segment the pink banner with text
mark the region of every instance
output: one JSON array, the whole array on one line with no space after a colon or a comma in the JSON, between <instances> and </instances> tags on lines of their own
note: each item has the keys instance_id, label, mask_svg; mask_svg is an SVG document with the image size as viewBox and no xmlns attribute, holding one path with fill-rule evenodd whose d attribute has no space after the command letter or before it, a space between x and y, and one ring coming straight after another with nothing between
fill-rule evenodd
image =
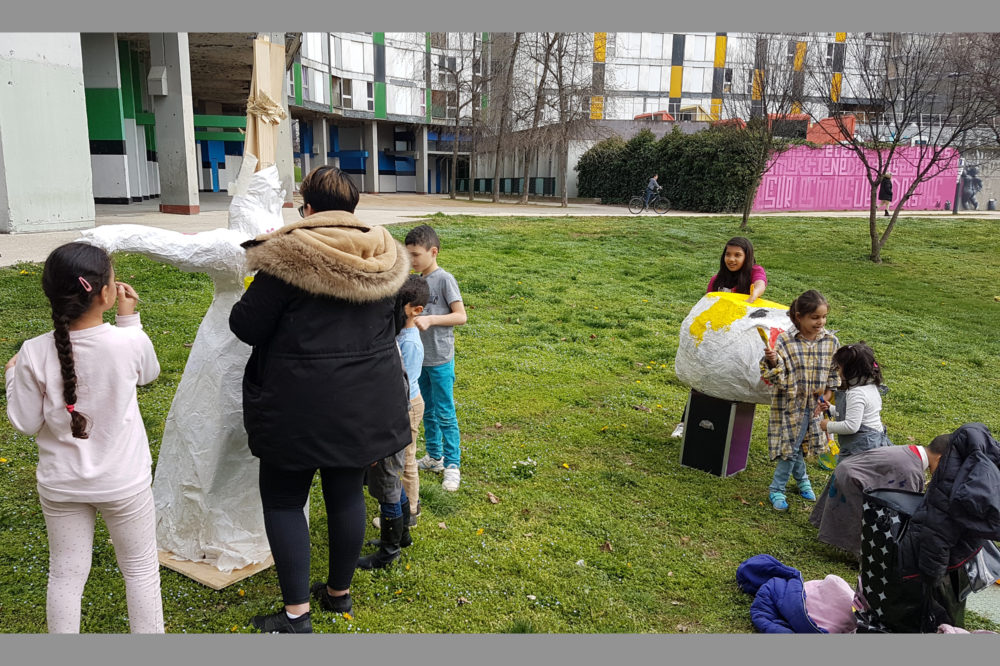
<instances>
[{"instance_id":1,"label":"pink banner with text","mask_svg":"<svg viewBox=\"0 0 1000 666\"><path fill-rule=\"evenodd\" d=\"M868 210L870 191L863 164L853 152L841 146L827 146L815 149L804 146L796 146L779 155L769 171L764 176L753 206L753 211L812 211L835 210ZM957 154L950 148L946 161L931 169L931 174L944 166L937 174L919 186L903 207L907 210L942 210L947 200L954 204L958 166ZM919 168L926 166L931 146L908 146L897 148L893 156L890 170L893 175L893 208L911 184Z\"/></svg>"}]
</instances>

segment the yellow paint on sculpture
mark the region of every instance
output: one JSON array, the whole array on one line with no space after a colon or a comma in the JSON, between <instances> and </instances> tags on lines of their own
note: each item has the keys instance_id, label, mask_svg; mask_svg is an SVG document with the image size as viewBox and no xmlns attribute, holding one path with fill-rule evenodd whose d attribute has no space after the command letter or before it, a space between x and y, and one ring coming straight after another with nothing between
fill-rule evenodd
<instances>
[{"instance_id":1,"label":"yellow paint on sculpture","mask_svg":"<svg viewBox=\"0 0 1000 666\"><path fill-rule=\"evenodd\" d=\"M702 342L709 327L715 331L721 331L726 329L739 319L745 316L750 307L762 307L783 309L788 310L787 306L760 298L751 303L746 302L746 295L727 292L712 292L708 295L718 297L717 301L694 319L689 330L697 345Z\"/></svg>"}]
</instances>

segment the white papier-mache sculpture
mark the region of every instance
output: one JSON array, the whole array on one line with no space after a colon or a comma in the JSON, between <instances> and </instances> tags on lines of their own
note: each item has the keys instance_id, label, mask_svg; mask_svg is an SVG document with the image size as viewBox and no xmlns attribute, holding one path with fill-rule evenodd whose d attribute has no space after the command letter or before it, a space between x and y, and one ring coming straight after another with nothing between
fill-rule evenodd
<instances>
[{"instance_id":1,"label":"white papier-mache sculpture","mask_svg":"<svg viewBox=\"0 0 1000 666\"><path fill-rule=\"evenodd\" d=\"M142 225L108 225L83 232L83 240L111 252L119 251L139 253L187 272L206 272L214 282L214 297L198 330L165 423L153 484L158 547L181 559L211 564L223 573L266 560L270 551L264 528L258 481L259 462L249 451L242 415L242 377L251 349L230 332L228 320L231 309L244 292L247 272L242 242L285 225L281 214L284 198L276 166L253 173L257 159L248 154L233 188L227 228L187 234Z\"/></svg>"},{"instance_id":2,"label":"white papier-mache sculpture","mask_svg":"<svg viewBox=\"0 0 1000 666\"><path fill-rule=\"evenodd\" d=\"M745 294L722 292L709 292L695 305L681 324L678 348L675 359L675 371L678 379L693 389L720 399L738 402L771 404L771 390L760 378L759 364L765 348L762 331L772 346L777 334L793 327L787 313L787 306L762 299L747 304Z\"/></svg>"}]
</instances>

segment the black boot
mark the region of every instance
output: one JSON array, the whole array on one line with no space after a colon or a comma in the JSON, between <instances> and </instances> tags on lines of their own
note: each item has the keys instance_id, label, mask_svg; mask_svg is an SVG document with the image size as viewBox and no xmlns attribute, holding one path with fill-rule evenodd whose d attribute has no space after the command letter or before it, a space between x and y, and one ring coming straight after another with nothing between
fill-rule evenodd
<instances>
[{"instance_id":1,"label":"black boot","mask_svg":"<svg viewBox=\"0 0 1000 666\"><path fill-rule=\"evenodd\" d=\"M403 519L400 543L400 547L403 548L410 546L413 542L410 533L410 529L411 525L415 525L415 521L411 522L412 518L410 513L411 507L409 499L400 505Z\"/></svg>"},{"instance_id":2,"label":"black boot","mask_svg":"<svg viewBox=\"0 0 1000 666\"><path fill-rule=\"evenodd\" d=\"M410 527L416 525L416 518L410 515L410 503L409 500L401 504L401 511L404 519L399 546L403 548L410 546L413 542L410 533ZM381 543L381 539L372 539L365 543L370 546L378 547ZM383 515L379 519L381 527L382 521L387 520Z\"/></svg>"},{"instance_id":3,"label":"black boot","mask_svg":"<svg viewBox=\"0 0 1000 666\"><path fill-rule=\"evenodd\" d=\"M382 516L380 520L381 537L379 543L379 549L372 555L359 558L356 567L362 569L385 568L400 556L400 541L405 520L402 516L390 519Z\"/></svg>"}]
</instances>

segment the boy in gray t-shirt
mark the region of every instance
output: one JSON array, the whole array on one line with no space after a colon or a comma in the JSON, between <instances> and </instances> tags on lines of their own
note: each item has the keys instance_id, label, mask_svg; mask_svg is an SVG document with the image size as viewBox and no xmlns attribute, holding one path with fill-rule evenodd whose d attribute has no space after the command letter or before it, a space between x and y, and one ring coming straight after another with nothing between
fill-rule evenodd
<instances>
[{"instance_id":1,"label":"boy in gray t-shirt","mask_svg":"<svg viewBox=\"0 0 1000 666\"><path fill-rule=\"evenodd\" d=\"M467 317L461 295L455 278L436 264L441 242L433 228L427 225L421 225L411 230L405 237L405 244L411 258L413 268L426 279L430 292L430 298L422 314L415 320L424 348L424 358L418 385L425 404L424 423L426 455L417 462L420 469L444 473L443 490L456 491L460 484L460 437L453 395L455 378L454 365L454 326L465 325Z\"/></svg>"}]
</instances>

